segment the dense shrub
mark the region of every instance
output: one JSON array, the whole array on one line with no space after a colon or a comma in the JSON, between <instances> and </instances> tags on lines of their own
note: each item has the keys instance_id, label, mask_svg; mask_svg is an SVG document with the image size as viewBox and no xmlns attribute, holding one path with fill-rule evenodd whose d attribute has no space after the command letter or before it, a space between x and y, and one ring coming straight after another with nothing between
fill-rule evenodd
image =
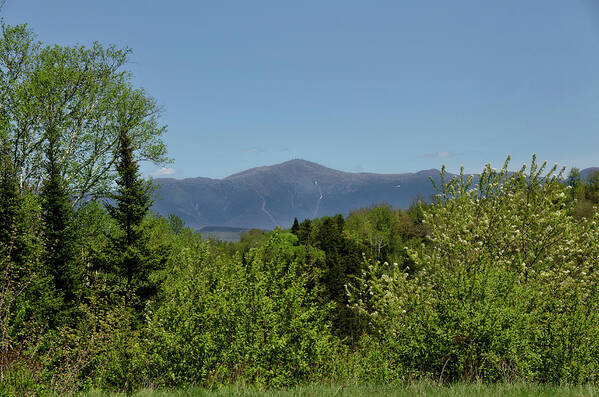
<instances>
[{"instance_id":1,"label":"dense shrub","mask_svg":"<svg viewBox=\"0 0 599 397\"><path fill-rule=\"evenodd\" d=\"M477 180L463 175L439 186L438 204L424 212L424 222L430 227L429 248L411 252L412 259L423 270L412 274L396 265L374 264L350 288L354 308L366 317L372 332L363 339L362 350L374 368L367 377L383 381L397 378L426 376L434 379L467 381L478 380L493 381L517 379L554 382L595 382L599 371L599 296L597 289L599 248L599 215L589 219L577 219L572 216L570 196L553 169L544 175L533 159L529 172L508 173L506 164L499 172L487 166Z\"/></svg>"},{"instance_id":2,"label":"dense shrub","mask_svg":"<svg viewBox=\"0 0 599 397\"><path fill-rule=\"evenodd\" d=\"M329 306L318 304L318 290L309 287L318 275L306 266L304 247L294 246L296 239L290 232L274 231L263 244L250 250L244 264L240 257L228 258L212 251L207 243L196 241L173 255L173 269L165 283L164 295L151 314L149 322L148 375L157 382L164 385L203 384L218 382L242 382L282 386L321 378L326 371L337 343L331 332L331 325L327 322Z\"/></svg>"}]
</instances>

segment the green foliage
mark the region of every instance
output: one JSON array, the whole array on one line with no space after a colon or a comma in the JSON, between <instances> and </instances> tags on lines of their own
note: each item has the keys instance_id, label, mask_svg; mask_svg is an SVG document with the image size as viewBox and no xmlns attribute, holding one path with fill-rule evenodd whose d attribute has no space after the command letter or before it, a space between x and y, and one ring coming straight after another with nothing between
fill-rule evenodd
<instances>
[{"instance_id":1,"label":"green foliage","mask_svg":"<svg viewBox=\"0 0 599 397\"><path fill-rule=\"evenodd\" d=\"M309 219L305 219L301 224L295 225L295 221L292 229L292 233L298 237L298 243L306 246L310 245L313 240L311 237L312 229L312 221Z\"/></svg>"},{"instance_id":2,"label":"green foliage","mask_svg":"<svg viewBox=\"0 0 599 397\"><path fill-rule=\"evenodd\" d=\"M348 310L345 286L351 277L360 273L363 263L362 255L356 244L344 233L345 222L343 216L339 215L332 217L324 217L316 220L312 223L309 238L310 244L324 253L325 259L320 268L321 273L320 284L322 285L324 302L331 302L335 304L335 309L332 319L335 331L339 336L354 339L360 332L355 321L355 317L352 312Z\"/></svg>"},{"instance_id":3,"label":"green foliage","mask_svg":"<svg viewBox=\"0 0 599 397\"><path fill-rule=\"evenodd\" d=\"M166 149L160 138L166 129L159 124L160 108L142 89L132 89L131 76L124 68L129 61L130 50L95 43L90 47L43 46L26 26L8 26L3 24L0 39L0 109L6 125L10 144L11 161L19 179L20 190L36 191L45 177L43 164L45 157L43 143L51 132L56 135L55 149L57 165L71 192L70 202L76 203L91 196L102 197L109 193L115 174L115 151L121 131L129 132L138 159L162 163L166 161Z\"/></svg>"},{"instance_id":4,"label":"green foliage","mask_svg":"<svg viewBox=\"0 0 599 397\"><path fill-rule=\"evenodd\" d=\"M12 27L2 24L0 40L0 384L13 385L6 391L21 394L52 390L61 394L85 387L97 376L100 367L109 368L108 363L126 368L127 359L116 360L122 346L135 345L142 311L141 303L154 293L162 279L149 273L166 259L169 233L160 236L161 222L148 219L149 193L146 188L128 208L144 207L141 213L129 212L127 220L135 237L120 245L125 258L137 258L140 269L130 269L132 293L118 285L123 279L106 270L122 264L122 257L115 256L114 243L122 237L122 230L97 201L81 201L105 194L114 181L119 136L126 135L129 139L129 165L140 159L164 161L165 148L159 138L164 129L158 125L159 107L142 89L132 89L129 75L121 69L127 62L129 51L94 44L91 48L78 47L42 46L25 26ZM138 178L126 194L146 184ZM139 304L133 313L129 307L132 300ZM123 343L117 335L125 335Z\"/></svg>"},{"instance_id":5,"label":"green foliage","mask_svg":"<svg viewBox=\"0 0 599 397\"><path fill-rule=\"evenodd\" d=\"M595 204L599 204L599 171L594 171L588 176L587 181L585 188L585 197L590 201Z\"/></svg>"},{"instance_id":6,"label":"green foliage","mask_svg":"<svg viewBox=\"0 0 599 397\"><path fill-rule=\"evenodd\" d=\"M114 277L114 281L118 283L117 291L124 299L125 305L134 307L138 313L142 312L147 300L156 294L158 286L151 276L153 272L162 268L163 264L163 258L150 248L147 231L143 223L152 204L151 193L151 185L140 177L138 166L133 156L133 147L127 131L123 129L119 138L117 193L111 196L116 204L108 206L108 211L118 226L118 231L111 239L111 248L114 253L118 253L118 258L114 258L108 262L110 267L105 270ZM123 104L123 118L134 117L129 115L131 104Z\"/></svg>"},{"instance_id":7,"label":"green foliage","mask_svg":"<svg viewBox=\"0 0 599 397\"><path fill-rule=\"evenodd\" d=\"M18 220L18 202L19 196L17 179L9 157L9 148L8 137L0 118L0 145L1 149L0 156L0 241L4 247L8 247L15 236L16 232L15 228Z\"/></svg>"},{"instance_id":8,"label":"green foliage","mask_svg":"<svg viewBox=\"0 0 599 397\"><path fill-rule=\"evenodd\" d=\"M576 203L573 209L573 214L579 218L591 218L596 210L595 206L599 204L599 171L595 171L589 174L585 182L582 178L581 172L576 168L572 168L566 182L567 186L569 187L572 198Z\"/></svg>"},{"instance_id":9,"label":"green foliage","mask_svg":"<svg viewBox=\"0 0 599 397\"><path fill-rule=\"evenodd\" d=\"M59 168L56 148L58 136L53 127L51 127L47 139L46 152L47 160L46 164L47 172L47 178L43 181L42 194L42 216L44 224L44 236L46 244L46 251L45 264L53 280L55 292L64 305L63 309L67 309L72 307L79 291L82 272L74 256L74 249L75 239L72 221L73 216L66 185ZM63 314L56 313L56 317L61 318Z\"/></svg>"},{"instance_id":10,"label":"green foliage","mask_svg":"<svg viewBox=\"0 0 599 397\"><path fill-rule=\"evenodd\" d=\"M151 343L149 364L155 377L163 384L209 384L215 382L246 382L269 385L287 385L318 378L326 371L328 359L335 346L335 340L331 335L330 325L326 320L330 307L318 305L317 290L310 291L307 287L314 275L306 271L304 250L295 246L295 236L275 230L263 244L250 250L246 266L239 257L225 258L200 241L193 242L184 249L173 254L172 263L173 267L165 284L165 290L161 302L152 312L149 326Z\"/></svg>"},{"instance_id":11,"label":"green foliage","mask_svg":"<svg viewBox=\"0 0 599 397\"><path fill-rule=\"evenodd\" d=\"M29 352L39 349L49 320L58 309L59 302L55 299L53 282L42 261L44 251L41 238L34 232L42 229L39 223L40 204L36 197L26 194L20 194L16 206L8 245L0 242L0 390L17 395L34 395L47 388L39 378L39 364L36 357L32 357Z\"/></svg>"},{"instance_id":12,"label":"green foliage","mask_svg":"<svg viewBox=\"0 0 599 397\"><path fill-rule=\"evenodd\" d=\"M582 175L579 169L575 167L573 167L567 177L566 182L567 186L569 186L571 190L571 194L573 199L578 199L584 196L584 185L582 179Z\"/></svg>"},{"instance_id":13,"label":"green foliage","mask_svg":"<svg viewBox=\"0 0 599 397\"><path fill-rule=\"evenodd\" d=\"M368 344L377 343L380 350L372 363L382 368L393 368L391 372L376 371L370 375L380 379L427 376L445 380L524 380L554 382L595 382L599 367L598 317L599 301L596 265L599 254L597 218L579 220L570 215L568 194L553 169L543 176L544 165L538 168L534 158L529 173L525 175L524 168L510 175L506 164L499 172L487 166L474 185L474 178L463 175L441 185L437 204L425 213L424 221L430 228L430 250L412 251L413 261L423 269L412 276L399 266L372 264L352 290L352 299L355 309L367 317L373 331L363 342L364 354L369 355Z\"/></svg>"},{"instance_id":14,"label":"green foliage","mask_svg":"<svg viewBox=\"0 0 599 397\"><path fill-rule=\"evenodd\" d=\"M5 397L30 396L41 395L48 392L47 387L40 383L40 380L27 364L24 360L17 360L12 362L10 368L2 375L2 379L0 383L0 396Z\"/></svg>"},{"instance_id":15,"label":"green foliage","mask_svg":"<svg viewBox=\"0 0 599 397\"><path fill-rule=\"evenodd\" d=\"M347 300L345 286L351 277L360 273L363 263L361 247L347 235L345 228L345 221L342 215L338 215L331 217L323 217L312 221L308 219L304 220L301 224L294 222L291 232L298 237L298 244L305 250L307 262L319 276L313 284L321 291L320 300L323 304L333 304L335 308L332 313L331 319L335 333L342 338L346 338L352 342L360 333L354 314L347 307Z\"/></svg>"},{"instance_id":16,"label":"green foliage","mask_svg":"<svg viewBox=\"0 0 599 397\"><path fill-rule=\"evenodd\" d=\"M345 228L352 240L356 242L371 261L397 263L401 266L412 265L406 251L406 247L415 247L420 245L425 234L425 230L416 220L420 215L413 209L408 211L394 210L389 205L380 205L354 211L347 217Z\"/></svg>"},{"instance_id":17,"label":"green foliage","mask_svg":"<svg viewBox=\"0 0 599 397\"><path fill-rule=\"evenodd\" d=\"M148 214L147 191L131 155L126 168L119 164L124 176L111 211L94 200L77 207L71 216L75 239L72 254L82 268L82 287L75 304L78 321L52 325L58 305L52 277L39 264L44 257L42 207L39 196L20 193L13 227L24 248L22 259L5 255L1 261L3 291L0 314L3 336L0 364L5 381L26 391L41 383L40 389L63 393L92 387L131 392L147 385L170 387L186 385L251 384L261 387L287 386L324 380L389 384L425 378L437 382L470 381L596 382L599 371L599 301L596 266L599 255L598 217L576 218L571 191L553 171L546 173L534 161L528 173L486 168L481 175L442 182L435 204L423 205L406 212L383 206L353 212L346 221L341 215L297 223L292 231L250 232L238 244L207 242L175 218L164 219ZM141 266L165 265L133 271L128 290L124 264L115 246L128 250ZM394 253L404 255L395 262L376 261L377 254L393 258ZM136 287L152 284L153 294L144 297ZM128 236L126 221L134 219Z\"/></svg>"},{"instance_id":18,"label":"green foliage","mask_svg":"<svg viewBox=\"0 0 599 397\"><path fill-rule=\"evenodd\" d=\"M177 234L175 235L180 234L186 231L184 222L178 217L172 214L170 214L167 218L169 226L170 229L172 233Z\"/></svg>"}]
</instances>

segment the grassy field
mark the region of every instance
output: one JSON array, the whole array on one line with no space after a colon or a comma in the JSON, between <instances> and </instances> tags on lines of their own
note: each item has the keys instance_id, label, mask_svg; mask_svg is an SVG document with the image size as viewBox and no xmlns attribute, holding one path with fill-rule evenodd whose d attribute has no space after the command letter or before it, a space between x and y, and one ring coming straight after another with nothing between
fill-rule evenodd
<instances>
[{"instance_id":1,"label":"grassy field","mask_svg":"<svg viewBox=\"0 0 599 397\"><path fill-rule=\"evenodd\" d=\"M468 397L473 396L497 397L501 396L514 397L530 397L534 396L553 397L588 397L599 396L599 387L593 386L558 386L525 384L499 385L481 385L477 384L465 385L461 384L457 385L439 387L428 384L416 384L407 386L396 387L386 386L328 386L318 385L306 386L283 390L262 391L248 387L229 387L213 390L194 388L184 390L158 391L147 390L138 392L133 396L144 397L225 397L231 396L254 397L300 397L323 396L355 397L364 396L430 397ZM125 394L109 394L98 392L91 392L79 395L83 397L120 396Z\"/></svg>"}]
</instances>

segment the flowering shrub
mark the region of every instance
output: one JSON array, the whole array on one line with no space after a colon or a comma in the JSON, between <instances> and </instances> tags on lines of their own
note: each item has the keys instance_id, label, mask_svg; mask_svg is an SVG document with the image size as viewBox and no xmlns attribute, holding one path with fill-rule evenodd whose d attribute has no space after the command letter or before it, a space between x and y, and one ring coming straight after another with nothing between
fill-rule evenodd
<instances>
[{"instance_id":1,"label":"flowering shrub","mask_svg":"<svg viewBox=\"0 0 599 397\"><path fill-rule=\"evenodd\" d=\"M507 170L509 158L499 172L488 165L478 177L461 175L447 182L444 168L436 204L424 210L424 221L430 228L427 247L409 252L419 271L412 273L396 265L373 264L348 288L353 308L364 316L373 331L364 340L363 349L366 353L374 342L381 353L370 364L386 371L372 375L383 381L393 377L399 378L427 376L439 380L521 380L563 382L596 382L599 372L599 294L597 289L599 249L599 216L579 219L572 216L573 202L555 167L545 173L545 164L539 167L534 157L531 166L512 173Z\"/></svg>"}]
</instances>

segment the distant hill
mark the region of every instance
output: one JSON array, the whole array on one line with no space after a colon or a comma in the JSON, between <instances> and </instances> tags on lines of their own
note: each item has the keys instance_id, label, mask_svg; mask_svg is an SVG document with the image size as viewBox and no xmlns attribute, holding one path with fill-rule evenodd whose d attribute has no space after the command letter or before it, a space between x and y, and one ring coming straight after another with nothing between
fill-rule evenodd
<instances>
[{"instance_id":1,"label":"distant hill","mask_svg":"<svg viewBox=\"0 0 599 397\"><path fill-rule=\"evenodd\" d=\"M384 202L398 208L407 208L417 197L427 199L435 192L428 177L439 180L439 170L433 169L413 173L393 174L358 173L343 172L304 160L292 160L280 164L250 169L222 179L190 178L180 180L169 178L154 179L157 189L153 209L163 215L173 214L181 218L187 226L198 230L213 226L241 229L239 230L212 228L204 229L203 233L239 234L250 228L271 229L277 226L289 227L296 216L300 220L341 213L346 214L353 210ZM598 168L587 168L581 171L584 178Z\"/></svg>"},{"instance_id":2,"label":"distant hill","mask_svg":"<svg viewBox=\"0 0 599 397\"><path fill-rule=\"evenodd\" d=\"M592 172L599 171L599 167L592 167L581 170L581 175L584 181L586 179Z\"/></svg>"},{"instance_id":3,"label":"distant hill","mask_svg":"<svg viewBox=\"0 0 599 397\"><path fill-rule=\"evenodd\" d=\"M271 229L277 226L289 227L296 216L300 220L339 213L346 214L353 210L384 202L396 207L407 208L417 197L428 198L434 191L428 177L439 178L439 171L434 169L414 173L394 174L352 173L335 170L304 160L292 160L277 165L255 168L232 175L223 179L191 178L180 180L169 178L154 179L157 189L153 209L162 215L173 214L181 218L188 226L198 230L207 226L223 226L247 229L254 228Z\"/></svg>"}]
</instances>

